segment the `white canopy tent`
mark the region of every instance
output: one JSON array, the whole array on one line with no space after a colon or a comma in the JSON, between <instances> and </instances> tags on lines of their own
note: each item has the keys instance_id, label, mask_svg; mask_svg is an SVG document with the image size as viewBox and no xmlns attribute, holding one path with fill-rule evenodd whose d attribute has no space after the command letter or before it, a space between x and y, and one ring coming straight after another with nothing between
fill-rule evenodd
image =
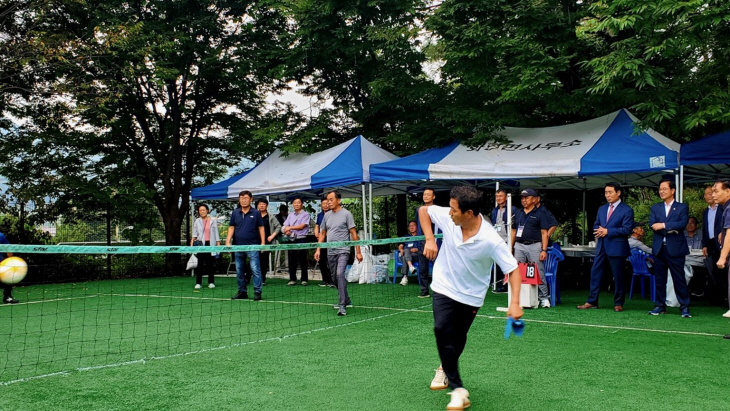
<instances>
[{"instance_id":1,"label":"white canopy tent","mask_svg":"<svg viewBox=\"0 0 730 411\"><path fill-rule=\"evenodd\" d=\"M385 186L381 189L366 185L370 182L369 167L373 164L397 159L398 157L376 146L360 135L346 142L315 154L292 153L286 156L278 149L252 169L218 183L192 190L192 199L237 199L240 191L249 189L255 197L265 195L275 200L285 201L297 196L312 199L320 198L323 194L332 189L338 189L344 197L354 197L361 196L363 200L363 215L367 222L366 204L370 198L370 214L369 223L372 224L372 195L394 194L393 190ZM369 224L363 224L366 236L370 233Z\"/></svg>"},{"instance_id":2,"label":"white canopy tent","mask_svg":"<svg viewBox=\"0 0 730 411\"><path fill-rule=\"evenodd\" d=\"M680 144L673 141L650 129L639 132L636 126L637 119L626 110L622 109L605 116L574 124L542 128L506 128L498 133L507 142L491 142L479 147L471 148L456 142L446 147L433 149L407 157L371 166L371 182L381 184L387 184L405 191L417 185L427 186L444 182L490 185L499 182L514 187L521 181L533 187L582 189L601 187L608 181L616 181L626 185L655 185L658 177L678 170Z\"/></svg>"}]
</instances>

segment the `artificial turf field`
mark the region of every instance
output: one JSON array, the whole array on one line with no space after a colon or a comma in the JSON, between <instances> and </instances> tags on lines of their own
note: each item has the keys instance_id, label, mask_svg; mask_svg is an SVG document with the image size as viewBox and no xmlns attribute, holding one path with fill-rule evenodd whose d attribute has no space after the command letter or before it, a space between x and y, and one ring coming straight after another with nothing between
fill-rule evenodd
<instances>
[{"instance_id":1,"label":"artificial turf field","mask_svg":"<svg viewBox=\"0 0 730 411\"><path fill-rule=\"evenodd\" d=\"M26 304L0 306L0 342L5 352L0 358L0 410L270 410L444 410L449 397L442 391L433 392L427 389L438 361L432 329L430 299L417 299L418 287L386 284L348 286L355 305L345 317L337 317L331 306L336 300L336 290L315 285L287 287L282 279L270 279L264 290L264 302L229 300L235 289L235 278L217 278L217 288L193 292L190 278L161 278L20 287L13 293ZM730 331L730 321L721 317L722 308L694 305L692 319L681 319L676 308L657 318L646 314L653 304L643 299L627 300L623 314L607 309L580 311L573 307L585 301L586 291L563 291L563 304L555 308L525 311L525 337L503 340L504 316L494 308L506 305L507 296L489 294L471 330L461 362L462 377L471 394L472 410L720 410L729 409L730 341L721 338ZM602 302L611 304L611 295L603 293Z\"/></svg>"}]
</instances>

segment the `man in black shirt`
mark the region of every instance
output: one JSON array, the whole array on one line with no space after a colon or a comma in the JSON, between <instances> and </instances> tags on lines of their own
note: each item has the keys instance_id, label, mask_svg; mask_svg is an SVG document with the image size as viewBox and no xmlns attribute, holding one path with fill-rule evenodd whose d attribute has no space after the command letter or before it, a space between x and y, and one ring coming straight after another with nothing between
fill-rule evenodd
<instances>
[{"instance_id":1,"label":"man in black shirt","mask_svg":"<svg viewBox=\"0 0 730 411\"><path fill-rule=\"evenodd\" d=\"M512 233L512 239L514 246L514 255L518 262L532 262L537 264L541 282L537 289L541 307L550 308L549 288L544 277L544 261L547 255L549 221L546 213L539 211L536 207L538 196L534 189L526 189L521 192L521 201L524 208L517 211L514 222L515 227Z\"/></svg>"}]
</instances>

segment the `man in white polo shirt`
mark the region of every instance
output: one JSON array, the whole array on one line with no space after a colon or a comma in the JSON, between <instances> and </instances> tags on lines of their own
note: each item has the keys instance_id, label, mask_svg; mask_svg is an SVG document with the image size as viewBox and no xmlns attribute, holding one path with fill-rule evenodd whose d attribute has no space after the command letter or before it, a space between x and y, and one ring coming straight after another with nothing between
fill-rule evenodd
<instances>
[{"instance_id":1,"label":"man in white polo shirt","mask_svg":"<svg viewBox=\"0 0 730 411\"><path fill-rule=\"evenodd\" d=\"M433 281L431 285L433 300L434 330L441 363L430 388L434 390L452 388L451 398L446 410L462 410L470 406L469 393L463 386L458 368L458 360L464 349L469 329L479 309L482 305L490 283L492 263L496 263L509 278L512 296L507 315L515 319L521 318L523 314L519 301L521 281L517 262L506 244L495 230L480 214L482 195L476 188L469 186L457 186L450 191L450 207L429 206L420 208L419 217L426 240L423 253L429 260L436 258L433 269ZM443 242L439 251L431 227L433 221L443 232Z\"/></svg>"}]
</instances>

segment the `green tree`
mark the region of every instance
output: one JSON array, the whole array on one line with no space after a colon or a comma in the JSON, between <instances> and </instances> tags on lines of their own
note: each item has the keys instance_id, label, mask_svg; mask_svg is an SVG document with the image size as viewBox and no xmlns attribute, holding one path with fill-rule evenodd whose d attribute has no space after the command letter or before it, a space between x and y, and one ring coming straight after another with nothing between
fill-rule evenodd
<instances>
[{"instance_id":1,"label":"green tree","mask_svg":"<svg viewBox=\"0 0 730 411\"><path fill-rule=\"evenodd\" d=\"M306 123L298 134L283 145L287 150L309 152L344 141L359 134L376 141L383 147L399 154L408 154L452 139L446 123L442 122L436 109L444 103L444 89L427 75L423 67L427 61L421 36L427 1L419 0L296 0L291 2L291 17L296 23L297 44L291 51L288 62L289 77L304 86L303 95L315 97L320 102L318 117L303 119Z\"/></svg>"},{"instance_id":2,"label":"green tree","mask_svg":"<svg viewBox=\"0 0 730 411\"><path fill-rule=\"evenodd\" d=\"M93 200L99 208L110 202L134 204L134 198L154 204L163 220L167 244L179 244L182 223L189 209L189 195L196 176L202 184L222 175L227 166L244 155L257 159L274 149L269 144L256 144L271 137L255 130L284 129L271 126L287 114L288 107L266 113L264 95L280 87L281 64L287 42L287 21L275 1L152 0L127 2L57 0L34 10L37 23L25 39L28 44L43 45L53 48L25 68L36 76L25 96L13 102L10 113L26 122L0 137L4 146L13 148L4 154L5 171L25 169L8 178L12 187L45 175L49 183L41 186L59 202L78 204Z\"/></svg>"},{"instance_id":3,"label":"green tree","mask_svg":"<svg viewBox=\"0 0 730 411\"><path fill-rule=\"evenodd\" d=\"M450 87L450 100L440 111L442 117L455 124L454 131L468 136L467 142L475 145L494 138L494 131L504 126L534 127L564 124L595 117L620 108L628 104L621 95L589 93L590 84L589 72L582 64L585 60L598 55L599 51L594 43L578 36L575 30L588 11L585 2L557 0L523 1L505 0L457 0L442 3L425 23L438 39L431 47L433 55L443 61L442 78Z\"/></svg>"},{"instance_id":4,"label":"green tree","mask_svg":"<svg viewBox=\"0 0 730 411\"><path fill-rule=\"evenodd\" d=\"M595 95L627 95L630 107L645 124L677 140L686 140L725 130L730 122L730 53L730 3L724 0L692 0L688 1L654 0L637 2L632 0L603 0L590 3L590 13L578 29L579 34L597 45L602 51L601 55L585 59L585 68L589 69L592 82L589 91Z\"/></svg>"}]
</instances>

